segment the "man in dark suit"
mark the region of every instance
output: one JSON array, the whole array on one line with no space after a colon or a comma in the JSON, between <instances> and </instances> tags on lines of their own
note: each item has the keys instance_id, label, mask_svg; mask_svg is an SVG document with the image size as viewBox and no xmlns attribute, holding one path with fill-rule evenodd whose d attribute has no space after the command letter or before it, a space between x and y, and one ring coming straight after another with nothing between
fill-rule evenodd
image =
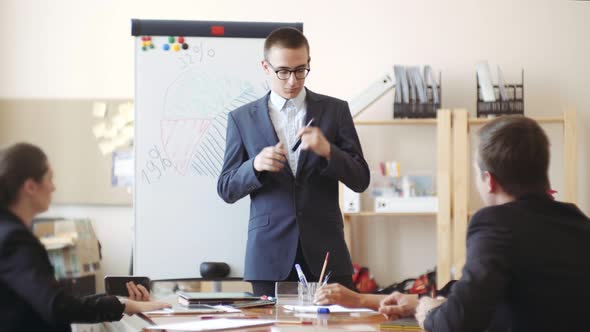
<instances>
[{"instance_id":1,"label":"man in dark suit","mask_svg":"<svg viewBox=\"0 0 590 332\"><path fill-rule=\"evenodd\" d=\"M344 239L342 215L339 207L338 182L342 182L357 193L367 189L370 177L368 166L364 158L348 105L345 101L314 93L304 87L305 79L310 70L309 44L301 32L291 28L281 28L272 32L266 39L262 67L270 81L271 91L262 98L229 113L224 164L218 183L218 195L228 203L233 203L247 195L251 197L251 205L245 263L244 279L252 282L254 294L274 295L274 281L298 280L293 268L295 263L300 264L309 281L316 281L320 274L326 252L330 252L329 268L333 273L331 280L353 288L352 278L353 270L349 253ZM295 149L299 137L302 145Z\"/></svg>"},{"instance_id":2,"label":"man in dark suit","mask_svg":"<svg viewBox=\"0 0 590 332\"><path fill-rule=\"evenodd\" d=\"M461 279L455 282L446 298L421 298L416 310L416 318L429 332L450 331L585 331L590 330L588 297L590 299L590 258L590 221L575 205L555 201L548 193L550 188L548 176L549 156L549 142L544 132L534 120L520 116L500 117L485 125L479 132L480 140L474 165L475 181L481 197L487 206L473 216L467 232L467 256ZM389 303L383 302L382 312L388 311L388 305L397 303L393 296Z\"/></svg>"}]
</instances>

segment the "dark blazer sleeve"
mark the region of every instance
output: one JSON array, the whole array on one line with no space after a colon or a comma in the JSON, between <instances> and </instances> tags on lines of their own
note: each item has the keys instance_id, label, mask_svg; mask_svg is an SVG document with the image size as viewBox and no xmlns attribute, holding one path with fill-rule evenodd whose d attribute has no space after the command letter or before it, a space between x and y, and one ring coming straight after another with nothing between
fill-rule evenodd
<instances>
[{"instance_id":1,"label":"dark blazer sleeve","mask_svg":"<svg viewBox=\"0 0 590 332\"><path fill-rule=\"evenodd\" d=\"M237 123L232 112L230 112L228 118L226 138L226 144L223 167L220 175L218 179L217 188L218 194L226 203L233 203L246 196L255 190L261 187L262 185L255 172L253 163L255 157L249 158L243 142L242 136Z\"/></svg>"},{"instance_id":2,"label":"dark blazer sleeve","mask_svg":"<svg viewBox=\"0 0 590 332\"><path fill-rule=\"evenodd\" d=\"M485 331L492 319L497 306L504 298L508 284L511 265L509 259L511 250L510 245L511 230L505 219L501 214L484 209L479 212L473 217L468 229L467 240L467 257L463 272L462 278L454 284L452 290L445 303L431 312L426 318L424 326L426 330L432 332L447 331L451 332L470 331Z\"/></svg>"},{"instance_id":3,"label":"dark blazer sleeve","mask_svg":"<svg viewBox=\"0 0 590 332\"><path fill-rule=\"evenodd\" d=\"M40 317L50 325L60 326L66 324L78 322L89 323L120 320L125 306L114 296L96 295L82 298L78 298L66 295L55 279L44 248L32 234L26 229L16 229L9 232L0 242L0 281L11 289L27 302Z\"/></svg>"},{"instance_id":4,"label":"dark blazer sleeve","mask_svg":"<svg viewBox=\"0 0 590 332\"><path fill-rule=\"evenodd\" d=\"M368 165L363 156L361 145L353 122L349 107L346 102L341 101L342 105L338 111L338 134L336 140L331 143L331 155L326 167L322 172L322 175L330 176L342 182L353 191L358 192L363 192L368 187L370 180L370 173Z\"/></svg>"}]
</instances>

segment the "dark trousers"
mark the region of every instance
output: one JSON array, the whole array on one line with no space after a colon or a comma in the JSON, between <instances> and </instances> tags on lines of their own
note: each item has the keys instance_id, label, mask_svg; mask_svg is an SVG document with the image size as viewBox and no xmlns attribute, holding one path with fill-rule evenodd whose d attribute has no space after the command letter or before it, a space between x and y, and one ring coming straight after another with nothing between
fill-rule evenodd
<instances>
[{"instance_id":1,"label":"dark trousers","mask_svg":"<svg viewBox=\"0 0 590 332\"><path fill-rule=\"evenodd\" d=\"M275 296L275 281L268 281L265 280L261 281L250 281L252 285L254 295L259 296L265 295L270 296ZM306 261L305 260L300 243L298 245L295 261L293 262L293 266L296 264L300 264L302 270L309 282L318 281L319 276L312 274ZM356 291L356 288L352 281L352 275L342 276L336 276L332 275L327 283L338 283L352 290ZM294 266L287 278L281 281L299 281L297 273Z\"/></svg>"}]
</instances>

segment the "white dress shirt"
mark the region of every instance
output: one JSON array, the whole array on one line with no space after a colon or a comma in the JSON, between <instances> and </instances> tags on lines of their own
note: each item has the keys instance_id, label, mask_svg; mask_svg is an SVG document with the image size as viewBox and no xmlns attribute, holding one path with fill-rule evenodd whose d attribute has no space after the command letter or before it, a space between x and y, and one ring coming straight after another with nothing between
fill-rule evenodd
<instances>
[{"instance_id":1,"label":"white dress shirt","mask_svg":"<svg viewBox=\"0 0 590 332\"><path fill-rule=\"evenodd\" d=\"M280 142L282 142L288 153L287 157L289 165L295 177L300 151L299 147L294 153L291 150L297 140L297 134L300 129L305 126L306 110L306 104L305 102L306 92L305 87L295 98L287 100L271 90L269 101L269 110L270 118Z\"/></svg>"}]
</instances>

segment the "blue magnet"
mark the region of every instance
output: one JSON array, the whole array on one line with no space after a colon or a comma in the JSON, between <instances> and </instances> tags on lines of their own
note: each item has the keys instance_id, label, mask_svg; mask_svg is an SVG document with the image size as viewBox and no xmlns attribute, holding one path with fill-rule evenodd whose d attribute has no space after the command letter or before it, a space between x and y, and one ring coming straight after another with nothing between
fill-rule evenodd
<instances>
[{"instance_id":1,"label":"blue magnet","mask_svg":"<svg viewBox=\"0 0 590 332\"><path fill-rule=\"evenodd\" d=\"M168 51L170 49L170 45L168 44L164 44L162 47L164 51Z\"/></svg>"}]
</instances>

